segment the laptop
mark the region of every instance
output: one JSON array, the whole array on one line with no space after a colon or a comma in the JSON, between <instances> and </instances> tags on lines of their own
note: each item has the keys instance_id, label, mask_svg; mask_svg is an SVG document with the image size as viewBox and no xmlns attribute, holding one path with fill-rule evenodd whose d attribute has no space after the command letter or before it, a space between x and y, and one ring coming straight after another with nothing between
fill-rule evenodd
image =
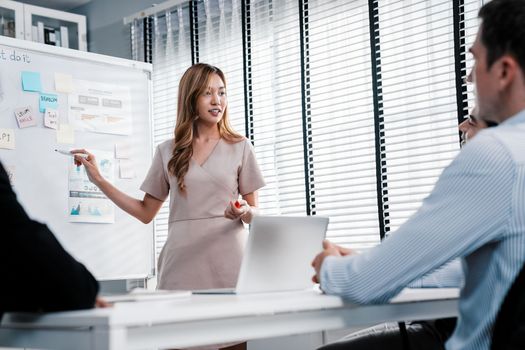
<instances>
[{"instance_id":1,"label":"laptop","mask_svg":"<svg viewBox=\"0 0 525 350\"><path fill-rule=\"evenodd\" d=\"M252 221L236 287L230 288L194 290L193 294L239 294L304 290L313 286L311 279L314 272L310 264L313 259L322 249L322 243L324 239L329 219L325 217L311 216L298 217L284 216L256 216Z\"/></svg>"}]
</instances>

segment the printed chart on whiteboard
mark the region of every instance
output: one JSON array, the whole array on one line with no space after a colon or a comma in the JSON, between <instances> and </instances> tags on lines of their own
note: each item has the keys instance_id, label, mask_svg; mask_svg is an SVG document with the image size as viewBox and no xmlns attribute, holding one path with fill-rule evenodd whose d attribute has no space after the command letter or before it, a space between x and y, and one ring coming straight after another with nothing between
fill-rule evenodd
<instances>
[{"instance_id":1,"label":"printed chart on whiteboard","mask_svg":"<svg viewBox=\"0 0 525 350\"><path fill-rule=\"evenodd\" d=\"M102 193L98 187L91 183L83 166L76 166L74 162L70 162L69 169L69 222L109 223L114 223L115 219L115 212L113 203ZM114 180L114 161L111 152L93 151L95 155L100 173L112 184Z\"/></svg>"},{"instance_id":2,"label":"printed chart on whiteboard","mask_svg":"<svg viewBox=\"0 0 525 350\"><path fill-rule=\"evenodd\" d=\"M122 135L130 135L132 132L131 101L129 88L119 85L114 85L84 80L74 80L74 90L68 96L70 124L73 124L76 130L81 130L102 133Z\"/></svg>"}]
</instances>

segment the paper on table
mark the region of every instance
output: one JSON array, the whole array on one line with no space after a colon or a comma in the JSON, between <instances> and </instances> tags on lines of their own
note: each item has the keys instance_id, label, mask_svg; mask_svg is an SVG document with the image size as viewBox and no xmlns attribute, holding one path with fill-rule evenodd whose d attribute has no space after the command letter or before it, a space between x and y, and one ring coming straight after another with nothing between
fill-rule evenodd
<instances>
[{"instance_id":1,"label":"paper on table","mask_svg":"<svg viewBox=\"0 0 525 350\"><path fill-rule=\"evenodd\" d=\"M124 294L111 295L101 296L104 300L111 303L120 302L147 301L173 299L184 297L189 297L192 295L190 290L150 290L139 288L134 288L130 293Z\"/></svg>"}]
</instances>

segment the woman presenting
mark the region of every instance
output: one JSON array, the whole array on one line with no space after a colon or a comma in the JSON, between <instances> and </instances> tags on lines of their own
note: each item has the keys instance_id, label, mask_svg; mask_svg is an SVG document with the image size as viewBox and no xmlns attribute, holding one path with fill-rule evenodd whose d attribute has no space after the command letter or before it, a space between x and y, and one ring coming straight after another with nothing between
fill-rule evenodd
<instances>
[{"instance_id":1,"label":"woman presenting","mask_svg":"<svg viewBox=\"0 0 525 350\"><path fill-rule=\"evenodd\" d=\"M72 150L71 153L85 153L87 157L74 156L77 164L85 166L89 179L110 199L122 209L145 223L150 222L158 212L166 198L170 195L169 234L158 260L158 289L196 289L234 287L237 279L247 233L242 222L250 223L258 203L257 191L265 184L250 142L231 128L228 117L227 106L226 83L223 72L216 67L205 64L195 64L185 72L179 83L177 117L174 138L159 144L156 150L151 167L141 187L145 194L142 200L132 198L119 190L104 179L98 170L94 155L82 149Z\"/></svg>"}]
</instances>

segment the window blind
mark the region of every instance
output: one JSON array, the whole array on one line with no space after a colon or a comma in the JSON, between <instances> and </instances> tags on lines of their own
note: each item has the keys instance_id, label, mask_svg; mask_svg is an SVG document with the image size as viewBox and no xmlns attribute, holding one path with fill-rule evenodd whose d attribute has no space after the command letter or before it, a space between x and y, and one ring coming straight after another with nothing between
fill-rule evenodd
<instances>
[{"instance_id":1,"label":"window blind","mask_svg":"<svg viewBox=\"0 0 525 350\"><path fill-rule=\"evenodd\" d=\"M278 1L256 0L251 2L251 11L249 20L251 24L252 66L253 114L255 151L267 185L259 193L260 212L269 215L283 214L292 215L302 215L306 214L305 193L305 180L302 131L301 86L301 76L298 5L296 1Z\"/></svg>"},{"instance_id":2,"label":"window blind","mask_svg":"<svg viewBox=\"0 0 525 350\"><path fill-rule=\"evenodd\" d=\"M334 1L312 0L198 0L191 3L194 14L194 29L190 27L190 2L142 20L135 20L131 29L133 58L147 61L149 54L154 65L153 88L153 137L155 145L172 136L175 119L177 84L184 70L191 65L192 44L199 62L206 62L222 68L227 76L230 117L235 130L248 134L254 142L256 154L267 183L260 193L261 213L273 215L305 215L308 204L315 214L331 217L328 236L332 241L361 250L379 243L382 223L386 231L394 231L414 213L431 190L442 170L459 151L457 122L473 104L473 87L457 77L465 77L472 66L472 57L466 53L473 42L478 28L477 12L482 4L479 0L400 0L384 1L374 0ZM167 208L163 207L156 221L157 253L163 245L167 232ZM248 131L244 128L247 118L251 118Z\"/></svg>"},{"instance_id":3,"label":"window blind","mask_svg":"<svg viewBox=\"0 0 525 350\"><path fill-rule=\"evenodd\" d=\"M376 49L380 56L381 66L382 106L385 150L383 152L385 163L383 170L386 175L386 188L388 192L386 211L390 222L388 229L393 231L418 209L423 199L429 194L442 170L455 156L459 148L458 137L454 61L453 15L452 2L447 0L409 1L377 1L379 29L377 33L380 39L376 44Z\"/></svg>"},{"instance_id":4,"label":"window blind","mask_svg":"<svg viewBox=\"0 0 525 350\"><path fill-rule=\"evenodd\" d=\"M464 30L464 41L461 47L461 51L463 55L459 58L462 64L465 68L463 75L466 77L472 69L474 61L472 56L468 50L473 45L480 23L477 15L482 4L482 0L466 0L459 6L464 16L461 19ZM468 106L468 110L472 109L475 105L474 86L472 83L467 83L463 80L463 85L467 91L467 95L465 99ZM466 117L468 111L463 111L463 113Z\"/></svg>"},{"instance_id":5,"label":"window blind","mask_svg":"<svg viewBox=\"0 0 525 350\"><path fill-rule=\"evenodd\" d=\"M368 9L368 1L318 1L308 1L309 8L308 17L309 31L308 35L310 71L311 121L313 152L315 203L317 214L331 217L327 236L331 241L358 249L377 244L380 238L378 220L378 208L377 199L374 118Z\"/></svg>"},{"instance_id":6,"label":"window blind","mask_svg":"<svg viewBox=\"0 0 525 350\"><path fill-rule=\"evenodd\" d=\"M131 48L131 56L133 60L142 61L146 61L144 55L144 49L146 44L144 38L145 29L144 28L144 19L134 19L130 26Z\"/></svg>"},{"instance_id":7,"label":"window blind","mask_svg":"<svg viewBox=\"0 0 525 350\"><path fill-rule=\"evenodd\" d=\"M153 70L152 81L153 100L152 109L153 122L152 127L152 140L155 147L162 142L173 137L174 128L176 119L178 86L180 78L184 72L191 64L189 5L180 5L174 8L155 15L151 17L152 25L152 38L151 42ZM164 245L168 234L169 199L163 205L154 221L156 259ZM140 47L141 43L137 41L136 46ZM133 51L144 51L134 49Z\"/></svg>"},{"instance_id":8,"label":"window blind","mask_svg":"<svg viewBox=\"0 0 525 350\"><path fill-rule=\"evenodd\" d=\"M218 67L224 72L227 82L228 110L230 121L234 129L242 135L246 135L245 124L243 61L243 53L241 11L240 0L204 0L197 2L198 29L199 35L198 49L200 62L211 64Z\"/></svg>"}]
</instances>

